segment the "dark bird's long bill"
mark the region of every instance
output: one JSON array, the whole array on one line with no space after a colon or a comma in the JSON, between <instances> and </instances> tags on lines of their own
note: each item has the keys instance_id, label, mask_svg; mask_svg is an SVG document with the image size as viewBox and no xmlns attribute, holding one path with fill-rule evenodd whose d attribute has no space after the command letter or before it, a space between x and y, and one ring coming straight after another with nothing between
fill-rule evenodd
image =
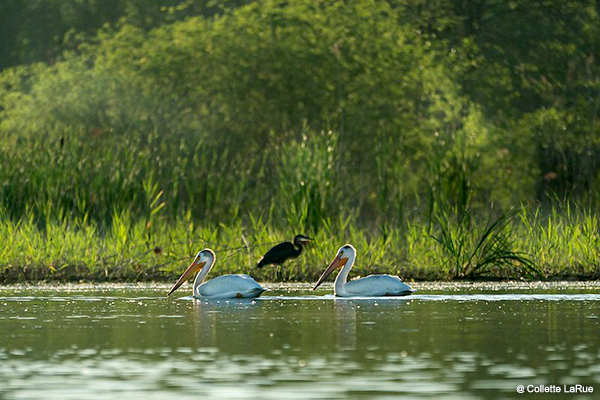
<instances>
[{"instance_id":1,"label":"dark bird's long bill","mask_svg":"<svg viewBox=\"0 0 600 400\"><path fill-rule=\"evenodd\" d=\"M180 277L171 289L167 295L168 296L169 296L176 290L185 282L189 279L189 277L199 270L204 266L206 262L197 263L195 259Z\"/></svg>"},{"instance_id":2,"label":"dark bird's long bill","mask_svg":"<svg viewBox=\"0 0 600 400\"><path fill-rule=\"evenodd\" d=\"M327 268L320 277L315 285L312 290L316 290L331 273L338 268L340 268L344 266L348 260L348 258L340 258L338 255Z\"/></svg>"}]
</instances>

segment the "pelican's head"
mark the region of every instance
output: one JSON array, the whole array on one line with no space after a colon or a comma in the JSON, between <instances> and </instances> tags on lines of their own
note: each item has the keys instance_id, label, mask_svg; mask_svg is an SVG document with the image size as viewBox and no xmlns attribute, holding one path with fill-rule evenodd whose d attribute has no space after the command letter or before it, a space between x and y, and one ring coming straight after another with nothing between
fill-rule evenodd
<instances>
[{"instance_id":1,"label":"pelican's head","mask_svg":"<svg viewBox=\"0 0 600 400\"><path fill-rule=\"evenodd\" d=\"M299 243L304 244L311 242L313 239L301 234L294 236L294 244L298 245Z\"/></svg>"},{"instance_id":2,"label":"pelican's head","mask_svg":"<svg viewBox=\"0 0 600 400\"><path fill-rule=\"evenodd\" d=\"M214 252L210 249L204 249L197 253L196 257L180 277L171 289L167 295L168 296L181 286L191 276L198 271L200 271L207 263L210 267L214 262L216 257Z\"/></svg>"},{"instance_id":3,"label":"pelican's head","mask_svg":"<svg viewBox=\"0 0 600 400\"><path fill-rule=\"evenodd\" d=\"M356 253L356 249L350 244L346 244L339 249L335 258L334 259L320 277L317 282L313 288L313 290L320 286L325 279L335 270L339 268L343 268L346 264L350 258L354 259Z\"/></svg>"}]
</instances>

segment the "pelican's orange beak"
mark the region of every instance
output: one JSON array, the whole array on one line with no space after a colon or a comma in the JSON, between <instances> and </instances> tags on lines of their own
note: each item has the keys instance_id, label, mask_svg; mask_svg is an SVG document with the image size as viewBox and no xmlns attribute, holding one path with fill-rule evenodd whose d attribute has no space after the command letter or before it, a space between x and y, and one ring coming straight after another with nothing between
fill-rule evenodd
<instances>
[{"instance_id":1,"label":"pelican's orange beak","mask_svg":"<svg viewBox=\"0 0 600 400\"><path fill-rule=\"evenodd\" d=\"M191 276L196 272L202 269L206 262L197 262L195 259L180 277L171 289L167 295L167 297L173 293L177 289Z\"/></svg>"},{"instance_id":2,"label":"pelican's orange beak","mask_svg":"<svg viewBox=\"0 0 600 400\"><path fill-rule=\"evenodd\" d=\"M344 266L348 260L348 258L344 257L343 258L338 255L331 263L323 273L320 277L315 285L312 290L316 290L329 275L335 270Z\"/></svg>"}]
</instances>

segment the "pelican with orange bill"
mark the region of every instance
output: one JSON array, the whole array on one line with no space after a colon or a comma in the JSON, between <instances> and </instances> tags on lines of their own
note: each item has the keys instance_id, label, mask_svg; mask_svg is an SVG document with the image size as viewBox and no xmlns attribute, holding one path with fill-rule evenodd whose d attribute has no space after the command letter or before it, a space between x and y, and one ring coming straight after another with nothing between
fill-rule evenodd
<instances>
[{"instance_id":1,"label":"pelican with orange bill","mask_svg":"<svg viewBox=\"0 0 600 400\"><path fill-rule=\"evenodd\" d=\"M369 297L392 296L402 296L410 294L413 292L412 288L400 280L398 276L384 275L371 275L364 278L354 280L347 282L348 275L355 262L356 254L356 249L350 244L346 244L339 249L335 258L319 278L313 289L317 289L330 274L337 269L342 268L335 279L334 290L335 296L346 297Z\"/></svg>"},{"instance_id":2,"label":"pelican with orange bill","mask_svg":"<svg viewBox=\"0 0 600 400\"><path fill-rule=\"evenodd\" d=\"M215 263L216 257L215 253L210 249L204 249L197 254L194 260L183 273L166 296L170 295L192 276L197 272L193 287L193 297L200 299L216 299L239 298L255 298L259 296L266 290L261 286L250 276L243 274L225 275L219 276L206 282L203 282L206 277Z\"/></svg>"}]
</instances>

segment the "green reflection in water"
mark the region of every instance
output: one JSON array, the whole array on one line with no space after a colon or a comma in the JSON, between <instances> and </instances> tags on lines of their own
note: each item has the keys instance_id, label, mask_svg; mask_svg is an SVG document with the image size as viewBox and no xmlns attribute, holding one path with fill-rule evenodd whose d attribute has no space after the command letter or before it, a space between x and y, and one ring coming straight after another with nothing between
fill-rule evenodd
<instances>
[{"instance_id":1,"label":"green reflection in water","mask_svg":"<svg viewBox=\"0 0 600 400\"><path fill-rule=\"evenodd\" d=\"M600 393L600 297L596 286L570 286L512 287L508 285L420 285L418 294L396 299L337 299L330 296L331 286L315 294L304 285L277 287L258 300L194 301L188 298L165 299L165 286L136 286L0 287L0 395L4 398L114 398L119 395L128 398L195 398L202 396L240 398L372 398L377 396L447 398L520 398L515 389L518 384L592 385Z\"/></svg>"}]
</instances>

